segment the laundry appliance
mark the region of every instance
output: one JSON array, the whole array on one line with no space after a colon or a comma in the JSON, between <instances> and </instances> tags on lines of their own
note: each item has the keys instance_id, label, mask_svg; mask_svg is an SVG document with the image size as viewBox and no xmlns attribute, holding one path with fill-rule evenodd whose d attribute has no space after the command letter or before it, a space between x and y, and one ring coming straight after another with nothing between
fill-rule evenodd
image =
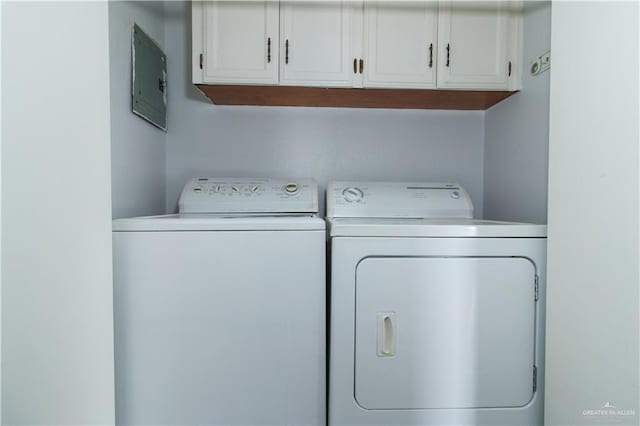
<instances>
[{"instance_id":1,"label":"laundry appliance","mask_svg":"<svg viewBox=\"0 0 640 426\"><path fill-rule=\"evenodd\" d=\"M545 260L546 256L546 225L474 220L472 200L461 186L453 183L330 182L327 191L327 212L329 227L331 260L330 368L329 379L329 425L543 425Z\"/></svg>"},{"instance_id":2,"label":"laundry appliance","mask_svg":"<svg viewBox=\"0 0 640 426\"><path fill-rule=\"evenodd\" d=\"M317 183L311 179L250 179L201 177L190 180L183 189L179 202L179 214L115 220L113 224L114 274L116 417L117 424L294 425L324 425L326 421L326 339L325 222L318 216Z\"/></svg>"}]
</instances>

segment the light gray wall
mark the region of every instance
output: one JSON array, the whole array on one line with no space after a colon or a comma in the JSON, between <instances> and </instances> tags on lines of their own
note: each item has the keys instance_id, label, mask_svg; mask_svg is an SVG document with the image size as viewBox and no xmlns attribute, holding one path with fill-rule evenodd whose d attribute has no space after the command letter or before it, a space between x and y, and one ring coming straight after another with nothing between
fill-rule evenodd
<instances>
[{"instance_id":1,"label":"light gray wall","mask_svg":"<svg viewBox=\"0 0 640 426\"><path fill-rule=\"evenodd\" d=\"M111 97L111 122L112 142L111 146L112 166L112 213L114 218L158 214L164 213L165 207L166 133L133 114L131 110L131 32L134 21L162 47L164 43L164 31L163 2L125 1L109 1L109 38Z\"/></svg>"},{"instance_id":2,"label":"light gray wall","mask_svg":"<svg viewBox=\"0 0 640 426\"><path fill-rule=\"evenodd\" d=\"M521 91L486 111L485 116L484 151L484 216L489 219L547 223L547 180L549 116L549 92L550 70L533 78L529 72L529 62L550 48L551 8L550 2L531 1L525 3L523 57L523 87Z\"/></svg>"},{"instance_id":3,"label":"light gray wall","mask_svg":"<svg viewBox=\"0 0 640 426\"><path fill-rule=\"evenodd\" d=\"M191 48L190 3L166 2L167 23L165 37L168 54L169 106L167 165L167 212L175 211L180 191L188 178L199 175L308 176L318 178L322 191L329 179L409 180L458 181L471 195L479 218L482 214L482 182L484 113L478 112L298 108L250 107L227 107L210 105L191 84L190 62Z\"/></svg>"},{"instance_id":4,"label":"light gray wall","mask_svg":"<svg viewBox=\"0 0 640 426\"><path fill-rule=\"evenodd\" d=\"M114 423L114 395L111 240L108 12L106 2L2 2L2 346L2 424L108 425Z\"/></svg>"},{"instance_id":5,"label":"light gray wall","mask_svg":"<svg viewBox=\"0 0 640 426\"><path fill-rule=\"evenodd\" d=\"M549 172L549 229L548 264L545 425L640 424L639 340L640 332L640 264L639 107L639 6L637 2L554 2L552 31L553 69L551 85ZM594 60L594 52L607 56L605 60ZM616 408L602 408L608 403Z\"/></svg>"}]
</instances>

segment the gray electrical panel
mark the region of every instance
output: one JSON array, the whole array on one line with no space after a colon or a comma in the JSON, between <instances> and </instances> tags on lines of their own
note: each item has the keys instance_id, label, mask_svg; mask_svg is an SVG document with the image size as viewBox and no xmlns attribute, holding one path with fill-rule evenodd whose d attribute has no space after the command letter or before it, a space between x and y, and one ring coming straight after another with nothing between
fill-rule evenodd
<instances>
[{"instance_id":1,"label":"gray electrical panel","mask_svg":"<svg viewBox=\"0 0 640 426\"><path fill-rule=\"evenodd\" d=\"M138 25L134 24L132 35L132 111L156 126L166 131L167 81L166 55L155 41L148 36Z\"/></svg>"}]
</instances>

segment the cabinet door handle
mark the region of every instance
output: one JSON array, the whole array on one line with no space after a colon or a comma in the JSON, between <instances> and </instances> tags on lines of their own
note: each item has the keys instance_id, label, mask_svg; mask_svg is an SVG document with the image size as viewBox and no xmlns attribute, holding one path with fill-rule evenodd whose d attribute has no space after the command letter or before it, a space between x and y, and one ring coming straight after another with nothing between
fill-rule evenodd
<instances>
[{"instance_id":1,"label":"cabinet door handle","mask_svg":"<svg viewBox=\"0 0 640 426\"><path fill-rule=\"evenodd\" d=\"M285 42L285 64L288 64L289 62L289 42L288 38Z\"/></svg>"},{"instance_id":2,"label":"cabinet door handle","mask_svg":"<svg viewBox=\"0 0 640 426\"><path fill-rule=\"evenodd\" d=\"M270 63L271 61L271 38L269 37L267 41L267 63Z\"/></svg>"},{"instance_id":3,"label":"cabinet door handle","mask_svg":"<svg viewBox=\"0 0 640 426\"><path fill-rule=\"evenodd\" d=\"M363 59L360 59L359 62L359 73L362 74L363 72L364 67L364 63Z\"/></svg>"},{"instance_id":4,"label":"cabinet door handle","mask_svg":"<svg viewBox=\"0 0 640 426\"><path fill-rule=\"evenodd\" d=\"M354 58L353 61L353 70L354 74L357 74L358 70L357 72L357 58Z\"/></svg>"},{"instance_id":5,"label":"cabinet door handle","mask_svg":"<svg viewBox=\"0 0 640 426\"><path fill-rule=\"evenodd\" d=\"M429 48L429 68L432 68L433 64L433 43L430 43Z\"/></svg>"},{"instance_id":6,"label":"cabinet door handle","mask_svg":"<svg viewBox=\"0 0 640 426\"><path fill-rule=\"evenodd\" d=\"M446 67L449 67L450 65L450 44L448 43L446 47Z\"/></svg>"},{"instance_id":7,"label":"cabinet door handle","mask_svg":"<svg viewBox=\"0 0 640 426\"><path fill-rule=\"evenodd\" d=\"M508 63L508 76L510 77L512 73L512 63L510 60Z\"/></svg>"}]
</instances>

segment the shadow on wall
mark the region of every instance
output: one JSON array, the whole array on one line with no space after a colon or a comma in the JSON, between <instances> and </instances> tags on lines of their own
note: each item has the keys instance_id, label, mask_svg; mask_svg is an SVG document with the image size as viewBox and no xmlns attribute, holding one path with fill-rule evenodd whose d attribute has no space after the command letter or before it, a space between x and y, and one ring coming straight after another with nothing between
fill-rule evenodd
<instances>
[{"instance_id":1,"label":"shadow on wall","mask_svg":"<svg viewBox=\"0 0 640 426\"><path fill-rule=\"evenodd\" d=\"M485 112L484 127L484 196L483 204L485 217L489 219L541 223L547 223L547 182L549 127L549 100L550 70L533 77L529 71L530 62L550 49L551 15L551 1L527 1L524 8L523 49L523 87L521 91Z\"/></svg>"}]
</instances>

